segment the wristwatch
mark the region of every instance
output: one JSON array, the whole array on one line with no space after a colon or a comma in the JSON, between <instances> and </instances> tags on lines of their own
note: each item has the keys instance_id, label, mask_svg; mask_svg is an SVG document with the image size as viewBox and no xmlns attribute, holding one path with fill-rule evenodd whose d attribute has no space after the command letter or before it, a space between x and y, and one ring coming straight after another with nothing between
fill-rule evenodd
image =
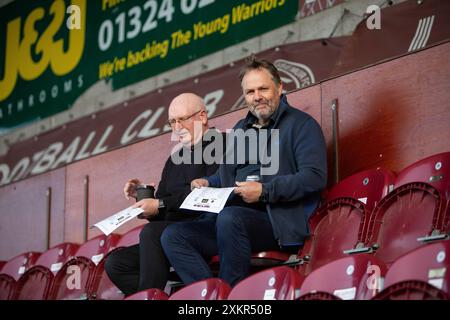
<instances>
[{"instance_id":1,"label":"wristwatch","mask_svg":"<svg viewBox=\"0 0 450 320\"><path fill-rule=\"evenodd\" d=\"M158 209L166 208L165 207L165 205L163 199L158 199L159 203L158 205Z\"/></svg>"}]
</instances>

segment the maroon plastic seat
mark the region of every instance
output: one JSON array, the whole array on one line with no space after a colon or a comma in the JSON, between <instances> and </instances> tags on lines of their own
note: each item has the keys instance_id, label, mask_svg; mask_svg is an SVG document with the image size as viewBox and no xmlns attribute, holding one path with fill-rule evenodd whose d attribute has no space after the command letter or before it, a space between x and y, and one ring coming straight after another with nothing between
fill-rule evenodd
<instances>
[{"instance_id":1,"label":"maroon plastic seat","mask_svg":"<svg viewBox=\"0 0 450 320\"><path fill-rule=\"evenodd\" d=\"M228 296L228 300L293 300L299 298L299 290L304 278L295 269L285 266L278 267L267 269L254 274L238 283L231 291Z\"/></svg>"},{"instance_id":2,"label":"maroon plastic seat","mask_svg":"<svg viewBox=\"0 0 450 320\"><path fill-rule=\"evenodd\" d=\"M385 262L388 267L400 256L424 244L418 240L433 240L442 235L438 228L438 223L440 212L444 205L440 192L432 186L425 183L417 182L403 185L395 189L376 206L371 216L369 225L367 229L367 237L365 241L365 246L369 251L375 251L376 256L381 260Z\"/></svg>"},{"instance_id":3,"label":"maroon plastic seat","mask_svg":"<svg viewBox=\"0 0 450 320\"><path fill-rule=\"evenodd\" d=\"M298 268L302 274L307 275L313 270L332 261L345 256L344 250L356 249L363 246L366 214L368 214L363 203L352 198L338 198L327 203L316 211L309 220L311 232L311 236L306 240L300 256L302 263Z\"/></svg>"},{"instance_id":4,"label":"maroon plastic seat","mask_svg":"<svg viewBox=\"0 0 450 320\"><path fill-rule=\"evenodd\" d=\"M141 231L146 224L143 224L132 229L126 233L120 238L116 244L116 248L108 253L100 262L96 267L95 276L92 280L89 285L88 292L89 299L112 300L121 300L124 298L124 294L113 284L107 275L104 267L107 256L113 252L117 250L121 250L121 248L131 246L139 243L139 236Z\"/></svg>"},{"instance_id":5,"label":"maroon plastic seat","mask_svg":"<svg viewBox=\"0 0 450 320\"><path fill-rule=\"evenodd\" d=\"M434 286L422 281L416 280L407 281L396 283L386 288L376 296L372 299L377 300L449 300L449 296L444 291L440 290Z\"/></svg>"},{"instance_id":6,"label":"maroon plastic seat","mask_svg":"<svg viewBox=\"0 0 450 320\"><path fill-rule=\"evenodd\" d=\"M13 295L15 291L16 286L16 282L12 276L5 274L0 274L0 300L9 300L13 298Z\"/></svg>"},{"instance_id":7,"label":"maroon plastic seat","mask_svg":"<svg viewBox=\"0 0 450 320\"><path fill-rule=\"evenodd\" d=\"M56 275L53 281L48 298L52 300L71 299L87 299L90 281L96 277L96 266L110 250L114 249L120 236L115 234L108 235L110 236L101 235L89 240L80 246L76 252L75 257L67 261Z\"/></svg>"},{"instance_id":8,"label":"maroon plastic seat","mask_svg":"<svg viewBox=\"0 0 450 320\"><path fill-rule=\"evenodd\" d=\"M382 288L382 279L386 273L386 266L372 255L366 254L362 254L341 258L324 265L310 273L305 279L300 290L301 295L299 300L312 300L313 297L316 301L321 298L317 294L317 292L327 293L343 300L367 300L373 298ZM327 295L323 295L327 301L330 297Z\"/></svg>"},{"instance_id":9,"label":"maroon plastic seat","mask_svg":"<svg viewBox=\"0 0 450 320\"><path fill-rule=\"evenodd\" d=\"M11 259L5 263L1 270L0 274L5 274L10 276L16 280L18 280L22 274L24 274L26 270L33 266L39 257L41 253L37 252L27 252L19 255Z\"/></svg>"},{"instance_id":10,"label":"maroon plastic seat","mask_svg":"<svg viewBox=\"0 0 450 320\"><path fill-rule=\"evenodd\" d=\"M17 282L16 291L14 295L14 299L21 300L43 300L47 299L52 280L54 276L61 268L65 262L74 256L79 247L79 244L69 243L61 243L42 253L36 261L34 266L27 270L20 278Z\"/></svg>"},{"instance_id":11,"label":"maroon plastic seat","mask_svg":"<svg viewBox=\"0 0 450 320\"><path fill-rule=\"evenodd\" d=\"M15 291L13 297L14 300L46 300L48 297L54 276L53 272L49 269L45 267L41 266L34 266L25 273L17 282Z\"/></svg>"},{"instance_id":12,"label":"maroon plastic seat","mask_svg":"<svg viewBox=\"0 0 450 320\"><path fill-rule=\"evenodd\" d=\"M170 296L168 300L225 300L228 296L229 292L231 291L231 287L226 282L221 279L217 278L208 279L196 282L177 291Z\"/></svg>"},{"instance_id":13,"label":"maroon plastic seat","mask_svg":"<svg viewBox=\"0 0 450 320\"><path fill-rule=\"evenodd\" d=\"M399 282L405 281L418 280L426 282L449 294L450 286L450 243L449 239L444 241L436 242L423 246L405 254L397 259L392 265L386 275L385 280L385 288Z\"/></svg>"},{"instance_id":14,"label":"maroon plastic seat","mask_svg":"<svg viewBox=\"0 0 450 320\"><path fill-rule=\"evenodd\" d=\"M375 205L394 188L395 178L395 174L388 170L380 168L372 169L356 173L340 181L329 190L327 197L328 201L343 197L350 197L358 200L364 203L368 211L372 210Z\"/></svg>"},{"instance_id":15,"label":"maroon plastic seat","mask_svg":"<svg viewBox=\"0 0 450 320\"><path fill-rule=\"evenodd\" d=\"M412 182L426 182L434 187L448 199L450 195L450 152L443 152L420 160L410 165L399 172L396 179L395 184L395 188Z\"/></svg>"},{"instance_id":16,"label":"maroon plastic seat","mask_svg":"<svg viewBox=\"0 0 450 320\"><path fill-rule=\"evenodd\" d=\"M164 291L157 289L148 289L136 293L127 297L123 300L168 300L169 297L167 295Z\"/></svg>"}]
</instances>

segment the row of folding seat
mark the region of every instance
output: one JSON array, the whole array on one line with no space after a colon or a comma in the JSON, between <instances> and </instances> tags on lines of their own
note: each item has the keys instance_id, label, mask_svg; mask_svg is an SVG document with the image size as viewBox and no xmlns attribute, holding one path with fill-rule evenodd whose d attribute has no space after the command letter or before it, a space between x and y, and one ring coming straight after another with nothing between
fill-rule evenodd
<instances>
[{"instance_id":1,"label":"row of folding seat","mask_svg":"<svg viewBox=\"0 0 450 320\"><path fill-rule=\"evenodd\" d=\"M424 159L402 170L396 178L391 172L381 169L364 171L347 178L333 187L328 196L328 201L313 214L310 219L311 236L299 252L300 272L306 275L324 264L350 254L371 253L389 267L402 254L424 245L425 242L447 238L449 232L450 200L449 196L450 184L450 151Z\"/></svg>"},{"instance_id":2,"label":"row of folding seat","mask_svg":"<svg viewBox=\"0 0 450 320\"><path fill-rule=\"evenodd\" d=\"M262 300L350 300L358 299L391 300L401 299L406 300L449 300L450 276L447 271L450 266L450 240L443 240L414 250L397 259L388 270L382 261L369 254L344 257L322 266L305 276L293 268L283 266L267 269L257 273L245 279L232 288L222 280L217 278L206 279L192 284L183 288L169 296L163 291L156 289L144 290L126 298L126 300Z\"/></svg>"},{"instance_id":3,"label":"row of folding seat","mask_svg":"<svg viewBox=\"0 0 450 320\"><path fill-rule=\"evenodd\" d=\"M450 209L449 191L450 187L449 171L450 163L450 151L424 159L404 169L396 177L392 172L383 169L369 170L358 173L343 180L331 188L327 196L327 202L318 209L310 218L311 237L307 241L294 260L298 264L297 268L300 274L305 277L318 268L340 258L346 257L348 253L359 254L369 252L389 267L395 259L401 255L422 245L416 241L417 237L426 235L425 240L441 239L447 235ZM92 298L107 299L124 297L119 290L110 282L104 271L104 257L113 248L137 243L141 226L121 237L114 235L94 238L79 247L72 244L61 244L42 254L39 262L39 253L26 253L11 260L2 267L0 278L0 299L15 298L57 299ZM274 263L290 263L293 256L285 252L263 252L254 254L253 261L267 267ZM74 269L75 265L81 276L78 284L70 272ZM74 282L72 286L80 289L68 288L68 281ZM32 265L40 266L23 272Z\"/></svg>"},{"instance_id":4,"label":"row of folding seat","mask_svg":"<svg viewBox=\"0 0 450 320\"><path fill-rule=\"evenodd\" d=\"M120 291L109 279L104 270L105 258L113 251L125 246L129 246L139 242L139 234L143 226L141 225L131 230L122 236L114 234L108 236L102 235L93 238L81 245L70 243L64 243L56 246L41 254L33 252L25 253L14 258L7 262L1 270L0 279L0 300L11 299L27 300L64 299L122 299L124 296Z\"/></svg>"}]
</instances>

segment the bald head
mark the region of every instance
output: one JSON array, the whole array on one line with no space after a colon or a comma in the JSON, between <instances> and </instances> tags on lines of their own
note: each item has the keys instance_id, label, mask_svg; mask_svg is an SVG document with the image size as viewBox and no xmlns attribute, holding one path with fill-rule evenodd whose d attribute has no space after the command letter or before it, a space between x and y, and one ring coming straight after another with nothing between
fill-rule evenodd
<instances>
[{"instance_id":1,"label":"bald head","mask_svg":"<svg viewBox=\"0 0 450 320\"><path fill-rule=\"evenodd\" d=\"M202 110L206 110L206 108L203 99L197 95L192 93L182 93L173 99L169 107L168 113L170 119L182 118L186 116L190 115L197 111Z\"/></svg>"},{"instance_id":2,"label":"bald head","mask_svg":"<svg viewBox=\"0 0 450 320\"><path fill-rule=\"evenodd\" d=\"M201 138L208 128L208 122L205 103L201 97L192 93L182 93L173 99L170 104L168 112L169 122L172 123L171 128L174 135L177 136L179 141L185 145L197 143Z\"/></svg>"}]
</instances>

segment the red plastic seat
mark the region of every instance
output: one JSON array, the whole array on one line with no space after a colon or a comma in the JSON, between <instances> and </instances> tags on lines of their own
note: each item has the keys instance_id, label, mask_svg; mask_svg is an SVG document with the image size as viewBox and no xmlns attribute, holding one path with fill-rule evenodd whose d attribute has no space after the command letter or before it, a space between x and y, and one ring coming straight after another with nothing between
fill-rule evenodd
<instances>
[{"instance_id":1,"label":"red plastic seat","mask_svg":"<svg viewBox=\"0 0 450 320\"><path fill-rule=\"evenodd\" d=\"M438 229L438 219L443 206L443 202L440 193L432 186L425 183L418 182L404 185L395 189L378 204L373 211L367 231L367 237L365 241L365 245L370 251L374 250L377 257L389 266L399 257L407 252L424 245L417 240L424 239L433 239L441 234Z\"/></svg>"},{"instance_id":2,"label":"red plastic seat","mask_svg":"<svg viewBox=\"0 0 450 320\"><path fill-rule=\"evenodd\" d=\"M126 233L120 238L116 244L116 248L108 253L100 262L96 267L95 276L92 280L89 285L88 292L89 299L112 300L121 300L124 298L124 294L113 284L107 275L104 267L107 256L113 252L123 247L131 246L139 243L139 236L141 231L146 224L143 224L132 229Z\"/></svg>"},{"instance_id":3,"label":"red plastic seat","mask_svg":"<svg viewBox=\"0 0 450 320\"><path fill-rule=\"evenodd\" d=\"M52 283L48 298L52 300L71 299L87 299L90 281L96 277L96 266L111 249L115 248L117 242L120 236L112 233L110 236L100 235L82 244L76 252L75 257L67 261L56 275Z\"/></svg>"},{"instance_id":4,"label":"red plastic seat","mask_svg":"<svg viewBox=\"0 0 450 320\"><path fill-rule=\"evenodd\" d=\"M399 282L405 281L416 280L424 281L449 294L450 286L450 241L446 240L429 244L414 250L398 258L392 265L386 275L385 282L385 286L387 287Z\"/></svg>"},{"instance_id":5,"label":"red plastic seat","mask_svg":"<svg viewBox=\"0 0 450 320\"><path fill-rule=\"evenodd\" d=\"M127 297L123 300L168 300L169 297L167 295L164 291L157 289L148 289L136 293Z\"/></svg>"},{"instance_id":6,"label":"red plastic seat","mask_svg":"<svg viewBox=\"0 0 450 320\"><path fill-rule=\"evenodd\" d=\"M364 237L364 229L367 212L363 203L352 198L338 198L327 203L312 215L309 221L311 230L311 236L306 240L300 256L302 262L299 269L302 274L307 275L313 270L332 261L345 256L344 251L357 248L363 245Z\"/></svg>"},{"instance_id":7,"label":"red plastic seat","mask_svg":"<svg viewBox=\"0 0 450 320\"><path fill-rule=\"evenodd\" d=\"M261 271L254 274L238 283L231 291L228 296L228 300L293 300L299 298L299 290L304 278L294 269L286 266L281 266Z\"/></svg>"},{"instance_id":8,"label":"red plastic seat","mask_svg":"<svg viewBox=\"0 0 450 320\"><path fill-rule=\"evenodd\" d=\"M69 259L73 257L79 248L79 244L71 243L61 243L49 249L41 254L35 262L35 266L42 266L47 268L51 270L55 275L59 271L63 264Z\"/></svg>"},{"instance_id":9,"label":"red plastic seat","mask_svg":"<svg viewBox=\"0 0 450 320\"><path fill-rule=\"evenodd\" d=\"M316 292L327 293L343 300L365 300L370 299L376 295L382 288L382 280L387 270L384 264L373 256L368 254L359 254L361 255L350 256L342 258L324 265L310 273L305 279L300 290L301 295L299 300L316 300L320 299ZM324 297L328 301L331 297L325 294Z\"/></svg>"},{"instance_id":10,"label":"red plastic seat","mask_svg":"<svg viewBox=\"0 0 450 320\"><path fill-rule=\"evenodd\" d=\"M196 282L177 291L170 296L168 300L225 300L228 296L229 292L231 291L231 287L227 283L221 279L217 278L208 279Z\"/></svg>"},{"instance_id":11,"label":"red plastic seat","mask_svg":"<svg viewBox=\"0 0 450 320\"><path fill-rule=\"evenodd\" d=\"M15 291L16 286L16 282L12 276L5 274L0 274L0 300L9 300L13 298L13 295Z\"/></svg>"},{"instance_id":12,"label":"red plastic seat","mask_svg":"<svg viewBox=\"0 0 450 320\"><path fill-rule=\"evenodd\" d=\"M417 281L410 281L400 282L392 285L386 288L376 296L375 295L374 300L449 300L449 297L444 291L440 290L426 282L415 280Z\"/></svg>"},{"instance_id":13,"label":"red plastic seat","mask_svg":"<svg viewBox=\"0 0 450 320\"><path fill-rule=\"evenodd\" d=\"M327 196L328 201L343 197L349 197L357 199L365 204L367 210L371 211L376 204L394 188L395 178L395 174L388 170L380 168L372 169L356 173L340 181L331 188Z\"/></svg>"},{"instance_id":14,"label":"red plastic seat","mask_svg":"<svg viewBox=\"0 0 450 320\"><path fill-rule=\"evenodd\" d=\"M41 253L37 252L26 252L15 257L6 262L1 270L0 274L6 274L17 280L19 279L21 275L25 273L25 271L34 265L36 261L39 257Z\"/></svg>"},{"instance_id":15,"label":"red plastic seat","mask_svg":"<svg viewBox=\"0 0 450 320\"><path fill-rule=\"evenodd\" d=\"M441 192L447 199L450 197L450 152L445 152L443 153L436 154L418 161L410 165L399 172L395 182L395 188L413 182L425 182L431 185Z\"/></svg>"},{"instance_id":16,"label":"red plastic seat","mask_svg":"<svg viewBox=\"0 0 450 320\"><path fill-rule=\"evenodd\" d=\"M17 282L15 296L14 294L14 299L21 300L43 300L47 299L53 277L61 268L66 261L74 256L79 246L78 244L70 243L62 243L57 245L42 253L36 261L34 266L27 270L20 278Z\"/></svg>"}]
</instances>

